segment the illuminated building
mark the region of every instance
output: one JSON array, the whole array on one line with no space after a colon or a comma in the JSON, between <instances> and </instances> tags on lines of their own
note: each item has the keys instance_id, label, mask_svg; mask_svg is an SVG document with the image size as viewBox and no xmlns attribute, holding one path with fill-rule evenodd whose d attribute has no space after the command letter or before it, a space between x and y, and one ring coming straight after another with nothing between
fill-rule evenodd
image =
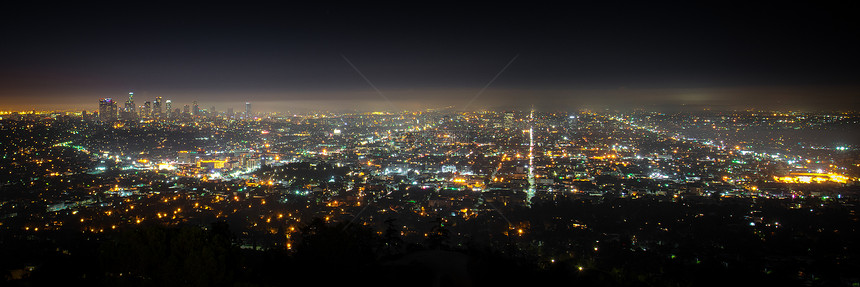
<instances>
[{"instance_id":1,"label":"illuminated building","mask_svg":"<svg viewBox=\"0 0 860 287\"><path fill-rule=\"evenodd\" d=\"M179 151L178 154L177 162L185 164L192 163L196 161L197 157L197 152L190 151Z\"/></svg>"},{"instance_id":2,"label":"illuminated building","mask_svg":"<svg viewBox=\"0 0 860 287\"><path fill-rule=\"evenodd\" d=\"M789 183L816 183L831 182L840 183L844 184L848 182L849 178L843 175L832 173L791 173L787 176L774 176L774 180L778 182Z\"/></svg>"},{"instance_id":3,"label":"illuminated building","mask_svg":"<svg viewBox=\"0 0 860 287\"><path fill-rule=\"evenodd\" d=\"M256 168L260 167L262 162L259 158L242 158L242 162L241 163L243 168Z\"/></svg>"},{"instance_id":4,"label":"illuminated building","mask_svg":"<svg viewBox=\"0 0 860 287\"><path fill-rule=\"evenodd\" d=\"M117 119L117 106L115 102L110 98L105 98L100 100L99 105L99 119L103 121L112 121Z\"/></svg>"},{"instance_id":5,"label":"illuminated building","mask_svg":"<svg viewBox=\"0 0 860 287\"><path fill-rule=\"evenodd\" d=\"M514 113L512 112L505 112L504 115L504 122L503 126L505 129L509 129L513 128L514 120Z\"/></svg>"},{"instance_id":6,"label":"illuminated building","mask_svg":"<svg viewBox=\"0 0 860 287\"><path fill-rule=\"evenodd\" d=\"M168 100L165 101L165 107L166 105L165 112L167 115L167 117L170 117L172 112L172 101L168 99Z\"/></svg>"},{"instance_id":7,"label":"illuminated building","mask_svg":"<svg viewBox=\"0 0 860 287\"><path fill-rule=\"evenodd\" d=\"M193 101L192 111L191 115L194 116L198 116L199 114L199 107L197 101Z\"/></svg>"},{"instance_id":8,"label":"illuminated building","mask_svg":"<svg viewBox=\"0 0 860 287\"><path fill-rule=\"evenodd\" d=\"M252 118L251 104L250 102L246 102L245 105L245 117L248 118Z\"/></svg>"},{"instance_id":9,"label":"illuminated building","mask_svg":"<svg viewBox=\"0 0 860 287\"><path fill-rule=\"evenodd\" d=\"M124 111L125 119L128 120L132 120L136 118L137 118L137 113L133 98L133 92L129 92L128 100L125 102Z\"/></svg>"},{"instance_id":10,"label":"illuminated building","mask_svg":"<svg viewBox=\"0 0 860 287\"><path fill-rule=\"evenodd\" d=\"M228 161L224 160L201 160L197 162L197 167L200 168L220 169L224 168L225 164Z\"/></svg>"},{"instance_id":11,"label":"illuminated building","mask_svg":"<svg viewBox=\"0 0 860 287\"><path fill-rule=\"evenodd\" d=\"M162 111L161 102L162 104L162 97L156 97L152 107L152 118L157 118L161 117Z\"/></svg>"},{"instance_id":12,"label":"illuminated building","mask_svg":"<svg viewBox=\"0 0 860 287\"><path fill-rule=\"evenodd\" d=\"M151 102L147 101L146 101L142 110L141 111L141 118L149 118L151 115L152 107Z\"/></svg>"}]
</instances>

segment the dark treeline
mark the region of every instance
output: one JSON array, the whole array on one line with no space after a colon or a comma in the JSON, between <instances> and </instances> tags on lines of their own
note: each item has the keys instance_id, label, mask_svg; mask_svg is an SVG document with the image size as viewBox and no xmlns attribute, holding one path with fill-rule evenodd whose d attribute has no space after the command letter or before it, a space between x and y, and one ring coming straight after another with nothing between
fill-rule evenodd
<instances>
[{"instance_id":1,"label":"dark treeline","mask_svg":"<svg viewBox=\"0 0 860 287\"><path fill-rule=\"evenodd\" d=\"M449 232L442 220L435 221L422 242L409 242L403 239L393 219L387 221L388 227L379 233L364 225L347 221L331 223L318 219L301 227L292 249L245 250L225 222L217 222L204 227L191 225L165 226L156 224L97 235L66 232L53 234L50 240L18 240L5 238L2 250L4 270L10 270L9 262L19 262L23 258L42 258L40 265L25 279L5 282L17 286L43 286L61 284L80 286L283 286L301 284L372 286L502 286L520 285L537 286L559 283L577 286L723 286L727 284L755 284L791 286L805 283L792 279L792 274L765 272L720 264L720 253L695 244L712 244L707 241L692 243L690 238L674 238L684 246L695 246L698 250L685 251L684 248L655 246L688 258L693 251L699 258L693 263L664 256L662 251L633 250L631 241L621 240L599 242L600 256L581 255L575 258L560 256L551 262L540 261L547 256L513 241L506 245L490 245L474 242L453 247L449 242ZM735 238L733 246L713 248L747 250L748 261L777 251L761 250L763 245L750 238L737 238L740 234L728 232L735 227L727 227L691 231L694 237ZM548 212L567 210L566 206L545 206ZM646 217L667 216L674 210L668 209ZM547 230L535 235L549 239L556 237ZM790 249L789 242L777 242L775 247ZM564 243L547 239L543 244L550 245ZM591 238L581 238L584 243Z\"/></svg>"}]
</instances>

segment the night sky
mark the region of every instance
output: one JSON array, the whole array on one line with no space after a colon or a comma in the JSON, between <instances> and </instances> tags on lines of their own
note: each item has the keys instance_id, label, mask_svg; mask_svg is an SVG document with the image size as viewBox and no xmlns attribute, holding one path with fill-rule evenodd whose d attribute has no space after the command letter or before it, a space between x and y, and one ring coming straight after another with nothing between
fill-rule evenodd
<instances>
[{"instance_id":1,"label":"night sky","mask_svg":"<svg viewBox=\"0 0 860 287\"><path fill-rule=\"evenodd\" d=\"M241 108L240 102L252 101L258 111L292 111L304 109L343 109L408 108L450 106L461 109L490 106L519 107L526 105L569 107L600 104L634 106L701 105L806 108L856 108L860 102L860 25L858 5L850 2L796 4L791 1L769 3L717 2L706 4L596 3L561 6L522 4L466 5L454 2L429 2L425 5L295 4L272 6L235 1L230 4L148 4L142 1L119 4L38 4L0 7L0 109L96 109L99 97L124 98L129 91L135 91L137 105L158 96L173 100L175 108L197 99L202 108Z\"/></svg>"}]
</instances>

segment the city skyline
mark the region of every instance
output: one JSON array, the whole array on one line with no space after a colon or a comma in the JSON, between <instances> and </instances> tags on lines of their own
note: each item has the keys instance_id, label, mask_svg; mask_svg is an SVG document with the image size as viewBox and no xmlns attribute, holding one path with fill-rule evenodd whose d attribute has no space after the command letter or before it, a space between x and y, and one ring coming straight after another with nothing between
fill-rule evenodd
<instances>
[{"instance_id":1,"label":"city skyline","mask_svg":"<svg viewBox=\"0 0 860 287\"><path fill-rule=\"evenodd\" d=\"M269 99L255 102L261 105L261 113L353 112L386 111L390 112L448 108L478 110L527 110L535 105L539 110L555 111L601 108L621 109L642 108L653 110L688 110L692 109L741 110L749 109L783 111L855 111L860 98L836 101L820 94L847 97L855 94L850 88L829 87L825 88L787 88L765 87L761 88L687 89L643 91L633 91L624 89L580 91L576 92L580 97L561 100L555 98L561 91L496 91L494 98L472 103L462 99L482 94L481 90L434 91L407 91L402 93L411 99L426 96L426 100L383 99L376 95L377 99L360 100L334 99L319 100L319 96L287 101ZM51 102L37 101L22 105L3 105L0 111L50 111L73 112L98 110L96 105L73 98L63 105L63 100ZM205 101L208 105L222 111L234 108L243 109L248 100L220 100L216 97L210 101L203 97L183 97L155 96L148 98L150 103L159 97L181 104ZM123 96L122 92L104 97L85 96L88 100L110 98L117 99ZM774 99L757 97L765 94L779 95ZM145 93L138 92L137 99L143 99ZM542 96L552 97L556 100L544 100ZM355 94L368 96L362 93Z\"/></svg>"},{"instance_id":2,"label":"city skyline","mask_svg":"<svg viewBox=\"0 0 860 287\"><path fill-rule=\"evenodd\" d=\"M427 2L383 4L204 2L31 3L18 1L0 8L0 275L2 286L342 286L860 286L860 101L860 2L573 2L564 4Z\"/></svg>"}]
</instances>

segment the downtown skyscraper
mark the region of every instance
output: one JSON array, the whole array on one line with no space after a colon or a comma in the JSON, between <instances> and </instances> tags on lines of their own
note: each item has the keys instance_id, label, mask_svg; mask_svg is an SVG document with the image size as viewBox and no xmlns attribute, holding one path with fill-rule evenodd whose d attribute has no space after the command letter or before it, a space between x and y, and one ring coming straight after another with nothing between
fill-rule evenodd
<instances>
[{"instance_id":1,"label":"downtown skyscraper","mask_svg":"<svg viewBox=\"0 0 860 287\"><path fill-rule=\"evenodd\" d=\"M160 97L156 97L154 102L153 102L151 118L160 118L162 114L162 97L158 96Z\"/></svg>"},{"instance_id":2,"label":"downtown skyscraper","mask_svg":"<svg viewBox=\"0 0 860 287\"><path fill-rule=\"evenodd\" d=\"M104 98L99 101L99 119L106 122L109 121L113 121L117 119L117 106L115 102L110 98Z\"/></svg>"},{"instance_id":3,"label":"downtown skyscraper","mask_svg":"<svg viewBox=\"0 0 860 287\"><path fill-rule=\"evenodd\" d=\"M129 95L127 100L125 103L124 108L122 112L122 118L125 120L133 120L137 118L137 110L133 100L134 93L129 91Z\"/></svg>"}]
</instances>

